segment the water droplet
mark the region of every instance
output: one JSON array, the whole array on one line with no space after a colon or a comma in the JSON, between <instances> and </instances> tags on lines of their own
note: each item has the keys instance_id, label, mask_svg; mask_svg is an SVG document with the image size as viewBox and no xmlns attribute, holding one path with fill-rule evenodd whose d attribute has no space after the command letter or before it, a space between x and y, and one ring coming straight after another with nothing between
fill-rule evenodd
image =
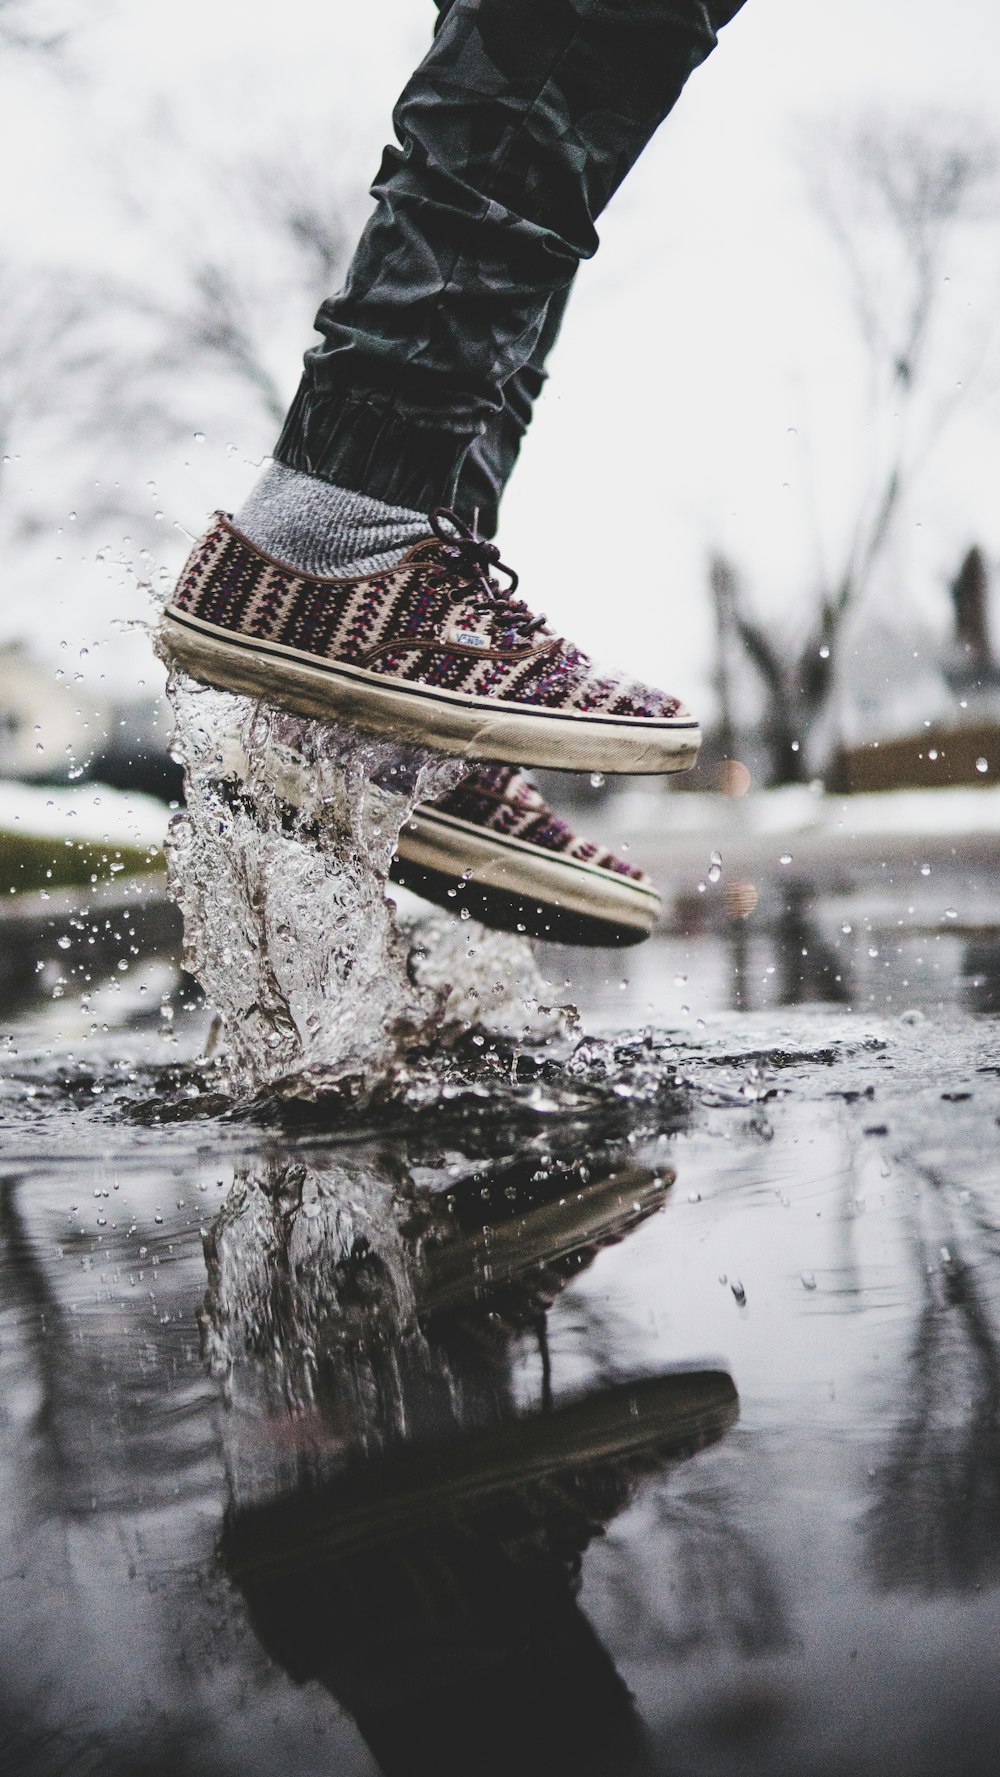
<instances>
[{"instance_id":1,"label":"water droplet","mask_svg":"<svg viewBox=\"0 0 1000 1777\"><path fill-rule=\"evenodd\" d=\"M819 648L819 657L825 660L830 658L830 649L828 645L824 645Z\"/></svg>"},{"instance_id":2,"label":"water droplet","mask_svg":"<svg viewBox=\"0 0 1000 1777\"><path fill-rule=\"evenodd\" d=\"M945 908L943 917L948 920L954 920L958 918L957 910L953 908Z\"/></svg>"},{"instance_id":3,"label":"water droplet","mask_svg":"<svg viewBox=\"0 0 1000 1777\"><path fill-rule=\"evenodd\" d=\"M779 858L779 863L784 866L788 865L793 861L792 854L786 853L782 853Z\"/></svg>"},{"instance_id":4,"label":"water droplet","mask_svg":"<svg viewBox=\"0 0 1000 1777\"><path fill-rule=\"evenodd\" d=\"M841 926L841 932L846 935L851 933L853 929L851 923L845 921Z\"/></svg>"},{"instance_id":5,"label":"water droplet","mask_svg":"<svg viewBox=\"0 0 1000 1777\"><path fill-rule=\"evenodd\" d=\"M931 873L931 866L925 864L920 867L920 874L925 877L929 876Z\"/></svg>"},{"instance_id":6,"label":"water droplet","mask_svg":"<svg viewBox=\"0 0 1000 1777\"><path fill-rule=\"evenodd\" d=\"M603 773L594 771L590 777L590 782L593 788L599 788L603 786L605 782L605 778Z\"/></svg>"},{"instance_id":7,"label":"water droplet","mask_svg":"<svg viewBox=\"0 0 1000 1777\"><path fill-rule=\"evenodd\" d=\"M68 950L71 946L71 941L69 937L65 936L62 936L57 939L57 946L63 950Z\"/></svg>"},{"instance_id":8,"label":"water droplet","mask_svg":"<svg viewBox=\"0 0 1000 1777\"><path fill-rule=\"evenodd\" d=\"M731 1282L730 1287L733 1295L738 1305L742 1306L746 1304L746 1292L742 1283L738 1278L734 1278Z\"/></svg>"},{"instance_id":9,"label":"water droplet","mask_svg":"<svg viewBox=\"0 0 1000 1777\"><path fill-rule=\"evenodd\" d=\"M816 1289L816 1279L814 1273L804 1270L801 1274L801 1280L803 1287L807 1290L811 1291Z\"/></svg>"},{"instance_id":10,"label":"water droplet","mask_svg":"<svg viewBox=\"0 0 1000 1777\"><path fill-rule=\"evenodd\" d=\"M984 757L980 757L976 759L975 766L978 773L986 773L989 768L989 761Z\"/></svg>"},{"instance_id":11,"label":"water droplet","mask_svg":"<svg viewBox=\"0 0 1000 1777\"><path fill-rule=\"evenodd\" d=\"M197 444L203 444L205 441L205 434L200 431L195 431L193 434L193 441Z\"/></svg>"},{"instance_id":12,"label":"water droplet","mask_svg":"<svg viewBox=\"0 0 1000 1777\"><path fill-rule=\"evenodd\" d=\"M710 861L710 867L708 873L708 878L710 882L714 883L719 881L722 873L722 862L721 855L716 851L712 851Z\"/></svg>"}]
</instances>

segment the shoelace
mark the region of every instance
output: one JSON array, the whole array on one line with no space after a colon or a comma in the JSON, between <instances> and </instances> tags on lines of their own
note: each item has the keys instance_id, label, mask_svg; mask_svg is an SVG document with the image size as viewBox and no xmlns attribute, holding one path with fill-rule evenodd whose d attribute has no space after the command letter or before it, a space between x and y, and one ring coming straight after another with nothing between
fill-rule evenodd
<instances>
[{"instance_id":1,"label":"shoelace","mask_svg":"<svg viewBox=\"0 0 1000 1777\"><path fill-rule=\"evenodd\" d=\"M479 595L472 608L477 611L488 611L505 632L524 640L545 627L547 620L544 614L533 616L525 602L514 597L519 582L516 572L502 562L498 547L492 542L481 537L450 508L438 507L430 511L429 520L434 536L443 544L447 557L454 561L458 575L476 585ZM494 568L509 577L510 585L503 589L491 575ZM432 584L441 584L448 576L447 570L440 569L430 576Z\"/></svg>"}]
</instances>

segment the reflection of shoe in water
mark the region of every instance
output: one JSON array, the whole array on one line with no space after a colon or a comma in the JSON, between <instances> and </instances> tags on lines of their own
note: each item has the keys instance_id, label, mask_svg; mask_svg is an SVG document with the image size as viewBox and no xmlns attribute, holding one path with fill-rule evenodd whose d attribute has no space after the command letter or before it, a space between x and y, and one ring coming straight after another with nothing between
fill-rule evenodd
<instances>
[{"instance_id":1,"label":"reflection of shoe in water","mask_svg":"<svg viewBox=\"0 0 1000 1777\"><path fill-rule=\"evenodd\" d=\"M447 1219L424 1240L416 1303L421 1316L449 1313L472 1305L487 1306L508 1321L523 1321L541 1314L560 1290L601 1248L615 1243L662 1206L674 1172L626 1164L590 1182L582 1163L566 1170L555 1168L539 1183L536 1157L493 1172L486 1187L478 1173L449 1190L444 1199Z\"/></svg>"},{"instance_id":2,"label":"reflection of shoe in water","mask_svg":"<svg viewBox=\"0 0 1000 1777\"><path fill-rule=\"evenodd\" d=\"M434 803L419 806L399 834L398 854L390 873L394 881L453 911L462 909L489 926L556 942L616 945L634 944L649 935L660 913L660 898L647 874L592 841L580 838L546 803L541 794L522 773L507 765L476 768L461 784Z\"/></svg>"},{"instance_id":3,"label":"reflection of shoe in water","mask_svg":"<svg viewBox=\"0 0 1000 1777\"><path fill-rule=\"evenodd\" d=\"M628 1161L624 1145L580 1161L578 1130L513 1160L476 1164L435 1192L410 1179L369 1174L364 1161L339 1159L326 1176L299 1162L250 1178L218 1220L208 1247L210 1332L235 1364L235 1410L226 1417L231 1494L219 1552L265 1651L297 1681L322 1685L353 1719L385 1777L634 1777L646 1772L641 1728L630 1693L578 1602L577 1576L588 1545L630 1502L645 1479L723 1437L739 1411L733 1381L721 1370L678 1370L602 1385L574 1398L558 1387L558 1352L540 1349L540 1405L527 1405L526 1342L510 1330L538 1323L556 1290L602 1247L624 1236L662 1203L669 1179ZM276 1458L262 1442L256 1403L288 1399L296 1426L304 1406L313 1422L308 1438Z\"/></svg>"},{"instance_id":4,"label":"reflection of shoe in water","mask_svg":"<svg viewBox=\"0 0 1000 1777\"><path fill-rule=\"evenodd\" d=\"M681 1370L609 1386L544 1412L472 1432L404 1444L385 1457L357 1465L312 1491L260 1505L240 1515L239 1537L230 1537L227 1553L230 1570L239 1575L292 1571L318 1561L335 1563L383 1546L424 1537L445 1523L453 1530L484 1517L506 1537L538 1527L546 1498L557 1515L575 1515L567 1492L549 1493L551 1483L589 1472L636 1476L690 1456L722 1438L738 1417L738 1397L731 1377L722 1370ZM628 1487L614 1509L627 1503Z\"/></svg>"},{"instance_id":5,"label":"reflection of shoe in water","mask_svg":"<svg viewBox=\"0 0 1000 1777\"><path fill-rule=\"evenodd\" d=\"M514 594L516 577L503 589L491 570L504 573L494 546L476 537L453 514L432 514L433 535L413 546L393 568L348 580L309 576L270 557L247 540L222 513L191 553L160 627L164 652L195 677L222 689L254 695L294 714L350 723L372 732L479 761L622 773L668 773L693 766L701 739L696 721L678 700L621 674L601 671L578 649L553 634Z\"/></svg>"},{"instance_id":6,"label":"reflection of shoe in water","mask_svg":"<svg viewBox=\"0 0 1000 1777\"><path fill-rule=\"evenodd\" d=\"M587 1544L630 1503L643 1477L720 1439L737 1418L738 1400L731 1378L721 1371L675 1372L616 1385L524 1419L402 1447L323 1485L227 1514L221 1554L265 1650L300 1683L319 1681L353 1717L385 1777L626 1777L648 1770L640 1725L629 1692L577 1601L576 1579Z\"/></svg>"}]
</instances>

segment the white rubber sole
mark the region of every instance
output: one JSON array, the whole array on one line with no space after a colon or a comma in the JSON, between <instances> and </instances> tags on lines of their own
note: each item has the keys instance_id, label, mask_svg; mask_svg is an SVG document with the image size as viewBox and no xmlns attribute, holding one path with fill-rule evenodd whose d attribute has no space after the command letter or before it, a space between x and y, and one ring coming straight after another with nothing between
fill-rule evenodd
<instances>
[{"instance_id":1,"label":"white rubber sole","mask_svg":"<svg viewBox=\"0 0 1000 1777\"><path fill-rule=\"evenodd\" d=\"M641 937L648 936L660 917L662 900L655 889L586 862L550 852L527 841L495 833L484 834L481 827L423 804L399 833L398 856L405 863L487 890L514 897Z\"/></svg>"},{"instance_id":2,"label":"white rubber sole","mask_svg":"<svg viewBox=\"0 0 1000 1777\"><path fill-rule=\"evenodd\" d=\"M473 761L522 765L556 770L663 775L692 768L702 740L695 718L627 718L588 714L567 714L397 682L363 668L325 661L280 644L239 637L170 607L162 620L160 638L165 650L181 668L210 686L256 697L294 714L346 723L409 743L430 747Z\"/></svg>"}]
</instances>

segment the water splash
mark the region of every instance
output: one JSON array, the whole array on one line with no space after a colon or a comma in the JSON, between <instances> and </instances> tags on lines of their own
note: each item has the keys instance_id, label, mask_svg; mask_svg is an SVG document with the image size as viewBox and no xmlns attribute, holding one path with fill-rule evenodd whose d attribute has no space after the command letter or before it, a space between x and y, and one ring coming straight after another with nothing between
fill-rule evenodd
<instances>
[{"instance_id":1,"label":"water splash","mask_svg":"<svg viewBox=\"0 0 1000 1777\"><path fill-rule=\"evenodd\" d=\"M403 1228L414 1212L411 1195L355 1155L314 1166L273 1161L238 1171L231 1193L205 1240L208 1289L199 1318L203 1361L222 1386L226 1405L226 1463L231 1487L241 1506L337 1464L350 1454L367 1454L401 1439L407 1429L409 1401L435 1387L435 1372L418 1322L411 1249Z\"/></svg>"},{"instance_id":2,"label":"water splash","mask_svg":"<svg viewBox=\"0 0 1000 1777\"><path fill-rule=\"evenodd\" d=\"M554 1022L542 1008L546 990L527 941L495 934L445 915L398 919L384 892L400 829L418 802L440 796L460 779L467 767L438 753L287 715L252 700L208 689L175 672L167 688L175 722L173 750L185 771L185 811L173 821L167 846L170 883L184 921L184 960L219 1016L224 1089L240 1100L266 1093L309 1098L331 1093L360 1105L391 1090L410 1056L476 1024L507 1035L542 1035Z\"/></svg>"}]
</instances>

